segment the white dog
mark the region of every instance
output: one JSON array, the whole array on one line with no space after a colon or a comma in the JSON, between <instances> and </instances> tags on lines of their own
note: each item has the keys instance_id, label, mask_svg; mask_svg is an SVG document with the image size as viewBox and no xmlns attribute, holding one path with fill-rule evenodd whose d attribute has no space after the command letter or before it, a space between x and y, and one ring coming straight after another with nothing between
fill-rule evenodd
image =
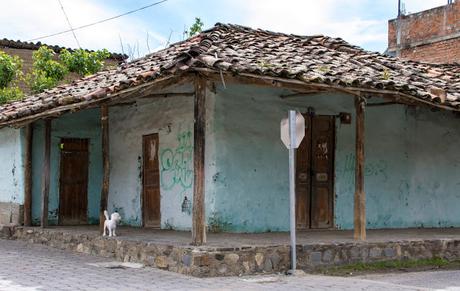
<instances>
[{"instance_id":1,"label":"white dog","mask_svg":"<svg viewBox=\"0 0 460 291\"><path fill-rule=\"evenodd\" d=\"M109 220L109 216L107 210L105 210L104 213L106 219L104 223L103 236L106 236L106 230L108 231L108 235L111 236L116 236L116 229L117 223L119 223L121 219L121 216L116 212L112 213L110 218Z\"/></svg>"}]
</instances>

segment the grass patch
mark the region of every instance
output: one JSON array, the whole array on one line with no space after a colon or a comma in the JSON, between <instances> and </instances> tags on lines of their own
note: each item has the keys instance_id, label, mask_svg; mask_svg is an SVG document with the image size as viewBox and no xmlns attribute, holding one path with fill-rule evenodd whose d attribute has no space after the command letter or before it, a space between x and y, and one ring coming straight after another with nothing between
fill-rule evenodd
<instances>
[{"instance_id":1,"label":"grass patch","mask_svg":"<svg viewBox=\"0 0 460 291\"><path fill-rule=\"evenodd\" d=\"M451 261L441 258L433 258L429 259L409 260L400 260L384 261L364 263L356 263L342 266L326 267L318 269L317 272L323 274L337 276L350 276L371 273L379 273L405 271L419 271L437 269L460 269L460 261Z\"/></svg>"}]
</instances>

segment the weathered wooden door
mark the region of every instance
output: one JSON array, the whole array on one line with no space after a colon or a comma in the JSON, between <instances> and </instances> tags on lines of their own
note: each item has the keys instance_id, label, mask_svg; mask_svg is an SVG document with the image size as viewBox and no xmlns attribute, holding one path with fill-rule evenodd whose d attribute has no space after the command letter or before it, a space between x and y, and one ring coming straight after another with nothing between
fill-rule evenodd
<instances>
[{"instance_id":1,"label":"weathered wooden door","mask_svg":"<svg viewBox=\"0 0 460 291\"><path fill-rule=\"evenodd\" d=\"M318 228L329 228L333 227L333 203L334 195L333 191L334 175L335 130L335 117L331 116L315 116L305 115L306 125L306 130L305 137L297 151L296 160L296 216L297 226L299 229Z\"/></svg>"},{"instance_id":2,"label":"weathered wooden door","mask_svg":"<svg viewBox=\"0 0 460 291\"><path fill-rule=\"evenodd\" d=\"M143 136L143 223L145 227L160 227L160 221L161 217L160 204L161 199L160 194L159 160L158 155L159 138L157 133Z\"/></svg>"},{"instance_id":3,"label":"weathered wooden door","mask_svg":"<svg viewBox=\"0 0 460 291\"><path fill-rule=\"evenodd\" d=\"M60 147L61 151L60 158L60 181L59 204L59 225L75 225L87 223L88 169L89 164L88 139L66 138L62 138Z\"/></svg>"}]
</instances>

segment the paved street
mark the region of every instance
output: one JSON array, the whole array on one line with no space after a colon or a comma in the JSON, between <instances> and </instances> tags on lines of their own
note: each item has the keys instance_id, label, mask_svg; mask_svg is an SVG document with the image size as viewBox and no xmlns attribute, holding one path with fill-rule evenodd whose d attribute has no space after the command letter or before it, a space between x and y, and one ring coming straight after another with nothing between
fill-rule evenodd
<instances>
[{"instance_id":1,"label":"paved street","mask_svg":"<svg viewBox=\"0 0 460 291\"><path fill-rule=\"evenodd\" d=\"M131 267L117 267L113 260L95 257L63 251L39 245L33 245L18 241L0 240L0 290L138 290L268 290L387 290L427 290L423 288L433 288L449 290L460 290L460 271L431 272L384 275L371 275L358 278L346 278L306 275L295 277L289 277L278 275L243 277L210 278L204 279L195 278L151 268L140 268L135 265Z\"/></svg>"}]
</instances>

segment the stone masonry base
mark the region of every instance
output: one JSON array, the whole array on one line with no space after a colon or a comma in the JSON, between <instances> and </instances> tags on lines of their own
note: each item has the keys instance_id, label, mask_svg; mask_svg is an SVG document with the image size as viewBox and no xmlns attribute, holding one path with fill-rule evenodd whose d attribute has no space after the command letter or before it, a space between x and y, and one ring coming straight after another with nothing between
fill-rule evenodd
<instances>
[{"instance_id":1,"label":"stone masonry base","mask_svg":"<svg viewBox=\"0 0 460 291\"><path fill-rule=\"evenodd\" d=\"M145 265L183 274L201 277L248 275L260 273L274 273L287 271L290 265L289 246L284 245L270 246L251 246L234 248L204 247L183 246L163 244L134 240L102 237L95 234L85 234L46 229L17 227L12 233L11 239L18 239L47 245L53 247L99 256L115 258L120 261L141 263ZM460 259L460 240L454 239L435 239L433 240L410 240L383 242L364 242L322 243L302 245L297 245L298 269L310 270L322 266L342 265L359 262L371 262L388 260L421 259L439 257L450 259Z\"/></svg>"},{"instance_id":2,"label":"stone masonry base","mask_svg":"<svg viewBox=\"0 0 460 291\"><path fill-rule=\"evenodd\" d=\"M16 203L14 203L0 202L0 225L7 225L11 224L18 225L22 224L23 220L23 205Z\"/></svg>"}]
</instances>

